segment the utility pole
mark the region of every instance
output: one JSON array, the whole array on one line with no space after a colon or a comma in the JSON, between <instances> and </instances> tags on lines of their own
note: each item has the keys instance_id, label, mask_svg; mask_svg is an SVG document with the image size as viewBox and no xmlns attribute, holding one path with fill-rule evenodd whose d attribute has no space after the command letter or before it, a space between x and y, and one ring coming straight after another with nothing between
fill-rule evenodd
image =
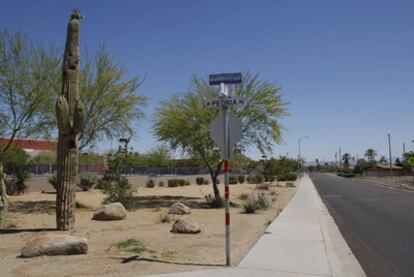
<instances>
[{"instance_id":1,"label":"utility pole","mask_svg":"<svg viewBox=\"0 0 414 277\"><path fill-rule=\"evenodd\" d=\"M299 170L298 168L298 174L300 169L301 171L302 169L301 153L301 141L302 139L306 139L310 137L306 136L302 136L304 137L299 137L298 140L298 164L300 168Z\"/></svg>"},{"instance_id":2,"label":"utility pole","mask_svg":"<svg viewBox=\"0 0 414 277\"><path fill-rule=\"evenodd\" d=\"M391 151L391 138L389 133L388 132L388 137L389 151L389 155L390 171L390 175L392 178L393 174L392 164Z\"/></svg>"},{"instance_id":3,"label":"utility pole","mask_svg":"<svg viewBox=\"0 0 414 277\"><path fill-rule=\"evenodd\" d=\"M339 152L335 151L335 156L334 154L335 158L335 167L338 167L338 153Z\"/></svg>"},{"instance_id":4,"label":"utility pole","mask_svg":"<svg viewBox=\"0 0 414 277\"><path fill-rule=\"evenodd\" d=\"M341 151L341 147L339 147L339 166L340 172L342 169L342 158Z\"/></svg>"},{"instance_id":5,"label":"utility pole","mask_svg":"<svg viewBox=\"0 0 414 277\"><path fill-rule=\"evenodd\" d=\"M406 152L405 147L405 142L403 142L402 146L403 144L403 156Z\"/></svg>"}]
</instances>

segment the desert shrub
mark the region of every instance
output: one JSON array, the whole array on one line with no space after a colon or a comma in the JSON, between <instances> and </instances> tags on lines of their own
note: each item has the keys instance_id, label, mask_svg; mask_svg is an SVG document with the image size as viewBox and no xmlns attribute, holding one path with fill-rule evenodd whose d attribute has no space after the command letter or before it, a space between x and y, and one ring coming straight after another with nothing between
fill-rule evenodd
<instances>
[{"instance_id":1,"label":"desert shrub","mask_svg":"<svg viewBox=\"0 0 414 277\"><path fill-rule=\"evenodd\" d=\"M269 185L267 184L262 183L261 185L260 183L255 187L259 190L269 190Z\"/></svg>"},{"instance_id":2,"label":"desert shrub","mask_svg":"<svg viewBox=\"0 0 414 277\"><path fill-rule=\"evenodd\" d=\"M179 186L185 186L186 185L186 181L183 179L178 179L178 182Z\"/></svg>"},{"instance_id":3,"label":"desert shrub","mask_svg":"<svg viewBox=\"0 0 414 277\"><path fill-rule=\"evenodd\" d=\"M243 209L244 213L249 213L247 214L254 213L260 209L266 210L266 209L270 208L271 204L265 192L258 192L260 193L250 195L244 200L243 205Z\"/></svg>"},{"instance_id":4,"label":"desert shrub","mask_svg":"<svg viewBox=\"0 0 414 277\"><path fill-rule=\"evenodd\" d=\"M296 173L292 172L288 172L290 173L284 173L278 176L277 180L280 181L294 181L298 178L297 177Z\"/></svg>"},{"instance_id":5,"label":"desert shrub","mask_svg":"<svg viewBox=\"0 0 414 277\"><path fill-rule=\"evenodd\" d=\"M258 175L255 175L255 180L257 184L265 182L264 181L264 176L260 174L256 174Z\"/></svg>"},{"instance_id":6,"label":"desert shrub","mask_svg":"<svg viewBox=\"0 0 414 277\"><path fill-rule=\"evenodd\" d=\"M241 193L239 198L242 200L245 200L250 196L246 193Z\"/></svg>"},{"instance_id":7,"label":"desert shrub","mask_svg":"<svg viewBox=\"0 0 414 277\"><path fill-rule=\"evenodd\" d=\"M286 187L295 187L294 183L290 182L287 182L286 185Z\"/></svg>"},{"instance_id":8,"label":"desert shrub","mask_svg":"<svg viewBox=\"0 0 414 277\"><path fill-rule=\"evenodd\" d=\"M94 187L97 189L103 189L104 186L111 182L111 181L108 180L104 178L100 178L99 180L98 178L97 185Z\"/></svg>"},{"instance_id":9,"label":"desert shrub","mask_svg":"<svg viewBox=\"0 0 414 277\"><path fill-rule=\"evenodd\" d=\"M91 172L80 172L78 176L78 186L84 191L89 191L95 184L97 180L96 174Z\"/></svg>"},{"instance_id":10,"label":"desert shrub","mask_svg":"<svg viewBox=\"0 0 414 277\"><path fill-rule=\"evenodd\" d=\"M168 179L167 184L168 187L177 187L178 185L178 179Z\"/></svg>"},{"instance_id":11,"label":"desert shrub","mask_svg":"<svg viewBox=\"0 0 414 277\"><path fill-rule=\"evenodd\" d=\"M204 184L205 180L205 178L203 177L197 177L196 180L197 185L201 185Z\"/></svg>"},{"instance_id":12,"label":"desert shrub","mask_svg":"<svg viewBox=\"0 0 414 277\"><path fill-rule=\"evenodd\" d=\"M246 179L249 184L254 184L255 182L254 176L250 175L249 176L248 175Z\"/></svg>"},{"instance_id":13,"label":"desert shrub","mask_svg":"<svg viewBox=\"0 0 414 277\"><path fill-rule=\"evenodd\" d=\"M55 171L48 179L48 182L53 186L56 191L57 191L57 175Z\"/></svg>"},{"instance_id":14,"label":"desert shrub","mask_svg":"<svg viewBox=\"0 0 414 277\"><path fill-rule=\"evenodd\" d=\"M250 197L248 197L243 203L243 209L244 213L249 214L255 213L257 209L256 202L255 200Z\"/></svg>"},{"instance_id":15,"label":"desert shrub","mask_svg":"<svg viewBox=\"0 0 414 277\"><path fill-rule=\"evenodd\" d=\"M237 184L237 176L235 175L229 175L229 184Z\"/></svg>"},{"instance_id":16,"label":"desert shrub","mask_svg":"<svg viewBox=\"0 0 414 277\"><path fill-rule=\"evenodd\" d=\"M153 179L150 179L146 181L146 187L150 188L154 188L155 187L155 183Z\"/></svg>"},{"instance_id":17,"label":"desert shrub","mask_svg":"<svg viewBox=\"0 0 414 277\"><path fill-rule=\"evenodd\" d=\"M224 201L222 197L221 197L217 199L212 195L210 194L206 195L205 194L205 199L208 206L212 208L222 208L224 205Z\"/></svg>"},{"instance_id":18,"label":"desert shrub","mask_svg":"<svg viewBox=\"0 0 414 277\"><path fill-rule=\"evenodd\" d=\"M257 195L256 201L257 209L261 209L265 210L269 208L270 208L271 205L269 200L265 192L259 192Z\"/></svg>"},{"instance_id":19,"label":"desert shrub","mask_svg":"<svg viewBox=\"0 0 414 277\"><path fill-rule=\"evenodd\" d=\"M165 213L162 213L159 215L159 219L160 223L169 223L171 222L171 218L169 214Z\"/></svg>"},{"instance_id":20,"label":"desert shrub","mask_svg":"<svg viewBox=\"0 0 414 277\"><path fill-rule=\"evenodd\" d=\"M242 184L245 182L245 176L243 175L238 175L237 179L238 177L238 181L241 185Z\"/></svg>"},{"instance_id":21,"label":"desert shrub","mask_svg":"<svg viewBox=\"0 0 414 277\"><path fill-rule=\"evenodd\" d=\"M205 185L209 185L209 183L210 183L208 179L205 179L203 183Z\"/></svg>"},{"instance_id":22,"label":"desert shrub","mask_svg":"<svg viewBox=\"0 0 414 277\"><path fill-rule=\"evenodd\" d=\"M166 184L162 181L159 182L159 187L164 187L165 185Z\"/></svg>"},{"instance_id":23,"label":"desert shrub","mask_svg":"<svg viewBox=\"0 0 414 277\"><path fill-rule=\"evenodd\" d=\"M90 207L80 202L76 201L75 204L75 208L78 209L82 209L87 210L91 209Z\"/></svg>"},{"instance_id":24,"label":"desert shrub","mask_svg":"<svg viewBox=\"0 0 414 277\"><path fill-rule=\"evenodd\" d=\"M135 191L132 185L125 176L121 175L115 177L115 181L106 183L103 189L104 194L108 194L104 201L105 204L109 203L118 202L122 203L126 209L131 209L134 207L133 200L133 192Z\"/></svg>"},{"instance_id":25,"label":"desert shrub","mask_svg":"<svg viewBox=\"0 0 414 277\"><path fill-rule=\"evenodd\" d=\"M185 186L190 186L191 184L189 180L185 180Z\"/></svg>"}]
</instances>

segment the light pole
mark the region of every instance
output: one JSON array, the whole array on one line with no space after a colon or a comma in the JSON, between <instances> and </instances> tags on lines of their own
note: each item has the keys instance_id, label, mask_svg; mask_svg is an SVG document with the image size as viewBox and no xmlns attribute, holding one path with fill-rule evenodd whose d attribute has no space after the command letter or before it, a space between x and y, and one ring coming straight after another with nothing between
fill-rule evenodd
<instances>
[{"instance_id":1,"label":"light pole","mask_svg":"<svg viewBox=\"0 0 414 277\"><path fill-rule=\"evenodd\" d=\"M306 139L310 138L307 136L303 136L298 138L298 163L299 167L298 172L299 174L299 170L302 170L301 152L301 141L302 139Z\"/></svg>"}]
</instances>

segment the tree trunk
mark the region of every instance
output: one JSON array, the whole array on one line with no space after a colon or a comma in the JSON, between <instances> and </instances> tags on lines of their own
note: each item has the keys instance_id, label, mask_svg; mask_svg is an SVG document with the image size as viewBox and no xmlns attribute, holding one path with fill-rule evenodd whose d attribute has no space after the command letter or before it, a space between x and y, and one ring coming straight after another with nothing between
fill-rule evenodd
<instances>
[{"instance_id":1,"label":"tree trunk","mask_svg":"<svg viewBox=\"0 0 414 277\"><path fill-rule=\"evenodd\" d=\"M212 171L214 170L209 166L208 167L212 181L213 189L214 196L216 201L221 201L220 192L217 185L217 178L220 172L221 167L222 163L220 163L216 171Z\"/></svg>"},{"instance_id":2,"label":"tree trunk","mask_svg":"<svg viewBox=\"0 0 414 277\"><path fill-rule=\"evenodd\" d=\"M75 221L76 184L76 177L78 166L77 162L78 160L78 152L76 148L68 148L66 144L70 143L71 139L63 136L59 136L58 147L57 187L56 206L56 215L57 229L63 231L73 229Z\"/></svg>"},{"instance_id":3,"label":"tree trunk","mask_svg":"<svg viewBox=\"0 0 414 277\"><path fill-rule=\"evenodd\" d=\"M6 186L4 180L3 164L0 161L0 228L7 226L7 217L9 204L8 197L6 190Z\"/></svg>"}]
</instances>

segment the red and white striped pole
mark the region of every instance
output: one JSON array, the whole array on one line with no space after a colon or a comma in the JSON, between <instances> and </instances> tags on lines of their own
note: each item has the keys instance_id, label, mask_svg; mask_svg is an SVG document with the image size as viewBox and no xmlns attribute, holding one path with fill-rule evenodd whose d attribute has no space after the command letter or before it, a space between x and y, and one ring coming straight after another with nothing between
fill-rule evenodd
<instances>
[{"instance_id":1,"label":"red and white striped pole","mask_svg":"<svg viewBox=\"0 0 414 277\"><path fill-rule=\"evenodd\" d=\"M230 212L229 189L229 169L230 165L229 161L230 157L229 136L229 122L228 109L225 105L223 108L224 132L224 160L223 165L224 163L225 193L224 205L225 207L225 222L226 244L226 265L231 267L231 243L230 220ZM226 84L222 83L221 86L221 92L227 96L228 94L227 88Z\"/></svg>"}]
</instances>

